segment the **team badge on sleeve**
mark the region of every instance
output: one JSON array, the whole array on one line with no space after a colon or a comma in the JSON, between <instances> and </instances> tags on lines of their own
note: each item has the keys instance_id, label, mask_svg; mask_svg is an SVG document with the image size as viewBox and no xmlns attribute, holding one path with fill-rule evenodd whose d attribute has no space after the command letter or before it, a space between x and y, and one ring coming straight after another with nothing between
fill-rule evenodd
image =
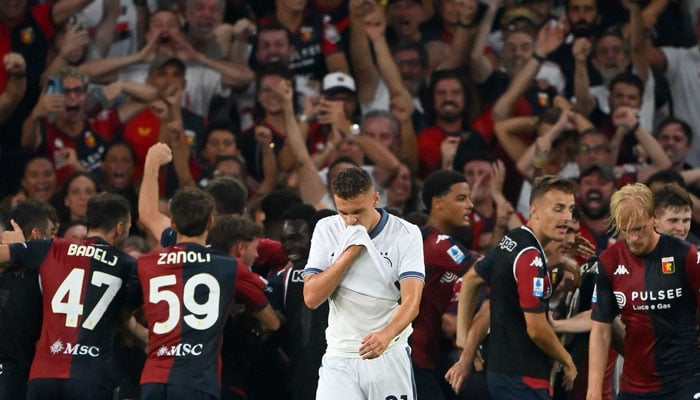
<instances>
[{"instance_id":1,"label":"team badge on sleeve","mask_svg":"<svg viewBox=\"0 0 700 400\"><path fill-rule=\"evenodd\" d=\"M544 293L544 278L540 277L537 277L533 278L533 295L536 297L543 297Z\"/></svg>"},{"instance_id":2,"label":"team badge on sleeve","mask_svg":"<svg viewBox=\"0 0 700 400\"><path fill-rule=\"evenodd\" d=\"M464 261L465 257L464 253L461 251L457 245L454 245L447 249L447 253L453 260L456 264L460 264Z\"/></svg>"},{"instance_id":3,"label":"team badge on sleeve","mask_svg":"<svg viewBox=\"0 0 700 400\"><path fill-rule=\"evenodd\" d=\"M675 272L675 268L674 257L663 257L661 260L661 269L663 274L671 274Z\"/></svg>"}]
</instances>

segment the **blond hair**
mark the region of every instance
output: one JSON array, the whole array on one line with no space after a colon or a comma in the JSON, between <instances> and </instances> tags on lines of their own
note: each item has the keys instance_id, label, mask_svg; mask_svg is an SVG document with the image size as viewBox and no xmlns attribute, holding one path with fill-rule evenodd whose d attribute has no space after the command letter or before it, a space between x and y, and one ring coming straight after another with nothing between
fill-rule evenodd
<instances>
[{"instance_id":1,"label":"blond hair","mask_svg":"<svg viewBox=\"0 0 700 400\"><path fill-rule=\"evenodd\" d=\"M652 191L646 185L639 183L628 184L618 190L612 195L610 203L610 222L614 233L617 234L622 230L627 230L639 221L652 218L654 213L655 205Z\"/></svg>"}]
</instances>

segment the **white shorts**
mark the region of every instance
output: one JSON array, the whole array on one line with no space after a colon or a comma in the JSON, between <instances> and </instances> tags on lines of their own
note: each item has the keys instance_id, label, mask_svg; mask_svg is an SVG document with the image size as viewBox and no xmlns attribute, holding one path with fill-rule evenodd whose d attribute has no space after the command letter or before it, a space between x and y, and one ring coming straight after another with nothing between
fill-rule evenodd
<instances>
[{"instance_id":1,"label":"white shorts","mask_svg":"<svg viewBox=\"0 0 700 400\"><path fill-rule=\"evenodd\" d=\"M319 382L316 396L316 400L416 400L415 384L410 356L410 347L396 347L372 360L364 360L360 358L346 358L334 356L324 355L319 373Z\"/></svg>"}]
</instances>

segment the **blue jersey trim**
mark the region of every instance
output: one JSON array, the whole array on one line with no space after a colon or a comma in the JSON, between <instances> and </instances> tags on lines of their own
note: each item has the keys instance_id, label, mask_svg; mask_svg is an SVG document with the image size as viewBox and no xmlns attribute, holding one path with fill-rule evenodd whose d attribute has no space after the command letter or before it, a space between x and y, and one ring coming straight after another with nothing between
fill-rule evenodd
<instances>
[{"instance_id":1,"label":"blue jersey trim","mask_svg":"<svg viewBox=\"0 0 700 400\"><path fill-rule=\"evenodd\" d=\"M316 268L305 268L302 273L302 277L305 277L311 275L317 274L323 272L323 270Z\"/></svg>"},{"instance_id":2,"label":"blue jersey trim","mask_svg":"<svg viewBox=\"0 0 700 400\"><path fill-rule=\"evenodd\" d=\"M389 214L383 209L377 208L377 210L381 215L380 219L378 223L375 227L369 234L370 238L373 239L381 232L386 225L387 222L389 218Z\"/></svg>"},{"instance_id":3,"label":"blue jersey trim","mask_svg":"<svg viewBox=\"0 0 700 400\"><path fill-rule=\"evenodd\" d=\"M408 271L410 272L405 272L401 274L400 273L399 280L400 280L408 278L417 278L423 281L425 280L425 275L421 273L413 271Z\"/></svg>"}]
</instances>

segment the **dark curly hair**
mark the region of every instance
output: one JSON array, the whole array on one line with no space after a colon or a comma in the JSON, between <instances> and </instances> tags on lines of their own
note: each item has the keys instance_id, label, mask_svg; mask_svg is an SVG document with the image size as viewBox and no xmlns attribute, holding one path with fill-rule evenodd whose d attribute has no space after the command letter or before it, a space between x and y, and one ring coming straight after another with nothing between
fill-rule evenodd
<instances>
[{"instance_id":1,"label":"dark curly hair","mask_svg":"<svg viewBox=\"0 0 700 400\"><path fill-rule=\"evenodd\" d=\"M373 183L371 177L364 169L357 167L350 167L338 173L332 182L332 187L333 194L343 199L351 199L356 197L373 189Z\"/></svg>"}]
</instances>

